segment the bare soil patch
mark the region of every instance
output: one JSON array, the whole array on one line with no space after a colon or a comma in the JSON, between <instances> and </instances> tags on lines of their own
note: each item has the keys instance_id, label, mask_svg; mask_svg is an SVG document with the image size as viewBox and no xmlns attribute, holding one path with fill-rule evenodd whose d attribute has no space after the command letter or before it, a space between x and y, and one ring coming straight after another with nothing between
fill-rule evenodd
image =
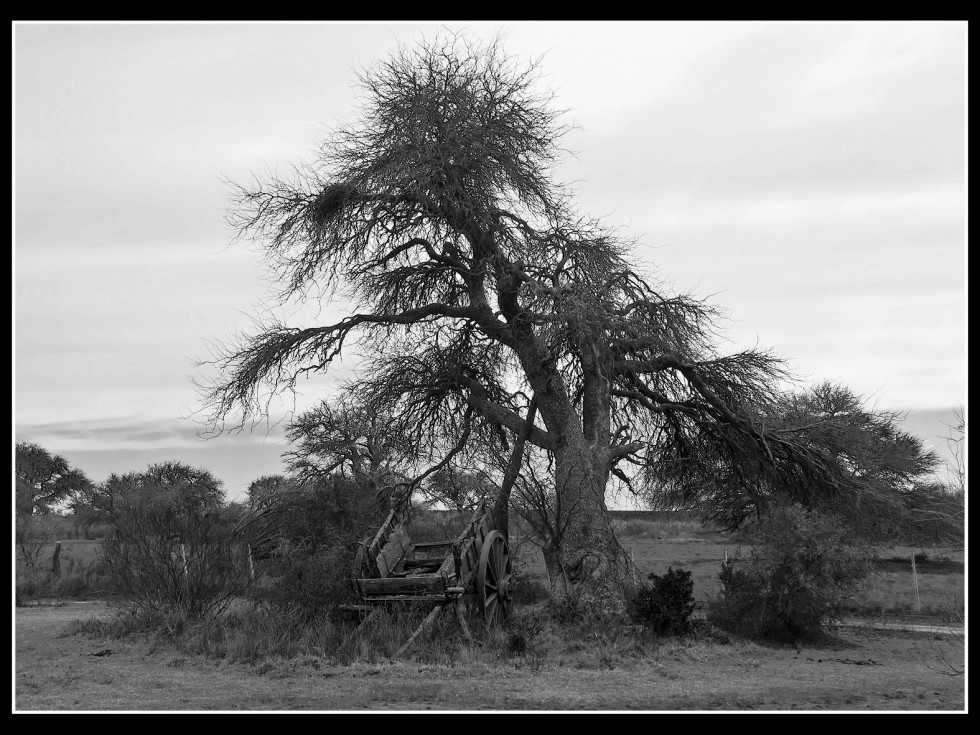
<instances>
[{"instance_id":1,"label":"bare soil patch","mask_svg":"<svg viewBox=\"0 0 980 735\"><path fill-rule=\"evenodd\" d=\"M841 628L833 642L818 648L770 647L744 642L672 641L612 667L586 649L573 656L549 656L543 660L517 657L489 665L483 662L434 665L410 660L374 665L332 666L312 658L268 661L252 666L185 656L162 648L151 650L147 645L64 634L70 621L110 612L104 602L71 602L60 605L15 608L15 711L205 711L497 710L681 711L746 710L796 710L965 711L964 677L944 675L941 655L963 667L963 642L955 637L897 631Z\"/></svg>"}]
</instances>

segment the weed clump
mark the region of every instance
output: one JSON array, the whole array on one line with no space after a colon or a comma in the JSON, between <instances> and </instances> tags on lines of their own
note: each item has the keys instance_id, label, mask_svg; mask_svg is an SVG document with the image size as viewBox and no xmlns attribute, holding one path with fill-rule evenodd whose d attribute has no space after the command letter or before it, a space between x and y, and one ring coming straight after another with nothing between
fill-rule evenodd
<instances>
[{"instance_id":1,"label":"weed clump","mask_svg":"<svg viewBox=\"0 0 980 735\"><path fill-rule=\"evenodd\" d=\"M692 575L690 571L676 570L669 567L664 575L649 574L650 584L639 588L633 595L632 604L634 619L658 636L663 637L685 635L691 631L691 619L695 606Z\"/></svg>"},{"instance_id":2,"label":"weed clump","mask_svg":"<svg viewBox=\"0 0 980 735\"><path fill-rule=\"evenodd\" d=\"M707 620L721 629L746 637L786 642L821 638L824 624L839 616L849 595L871 569L870 554L845 537L842 524L829 517L795 507L777 509L757 526L754 533L755 544L747 560L736 556L723 563L720 575L721 594L707 603Z\"/></svg>"}]
</instances>

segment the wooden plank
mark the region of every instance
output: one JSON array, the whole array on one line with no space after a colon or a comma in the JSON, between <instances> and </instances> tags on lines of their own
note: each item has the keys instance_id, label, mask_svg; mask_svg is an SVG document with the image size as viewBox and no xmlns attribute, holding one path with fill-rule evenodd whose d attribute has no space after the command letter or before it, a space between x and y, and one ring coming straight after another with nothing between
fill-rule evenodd
<instances>
[{"instance_id":1,"label":"wooden plank","mask_svg":"<svg viewBox=\"0 0 980 735\"><path fill-rule=\"evenodd\" d=\"M461 555L461 570L460 579L456 581L459 584L466 584L474 573L478 564L477 543L473 538L467 540L463 548Z\"/></svg>"},{"instance_id":2,"label":"wooden plank","mask_svg":"<svg viewBox=\"0 0 980 735\"><path fill-rule=\"evenodd\" d=\"M395 509L389 512L384 522L378 530L368 547L368 553L372 559L376 559L384 548L390 536L392 531L399 523L399 519Z\"/></svg>"},{"instance_id":3,"label":"wooden plank","mask_svg":"<svg viewBox=\"0 0 980 735\"><path fill-rule=\"evenodd\" d=\"M369 548L375 552L380 551L388 531L395 524L396 512L391 510L369 545Z\"/></svg>"},{"instance_id":4,"label":"wooden plank","mask_svg":"<svg viewBox=\"0 0 980 735\"><path fill-rule=\"evenodd\" d=\"M466 621L458 600L453 603L454 612L457 620L467 641L471 643L474 641Z\"/></svg>"},{"instance_id":5,"label":"wooden plank","mask_svg":"<svg viewBox=\"0 0 980 735\"><path fill-rule=\"evenodd\" d=\"M455 578L455 563L452 555L447 556L437 570L439 575L445 575L450 578Z\"/></svg>"},{"instance_id":6,"label":"wooden plank","mask_svg":"<svg viewBox=\"0 0 980 735\"><path fill-rule=\"evenodd\" d=\"M359 624L356 630L359 631L366 628L369 622L373 620L378 617L382 609L381 607L374 607Z\"/></svg>"},{"instance_id":7,"label":"wooden plank","mask_svg":"<svg viewBox=\"0 0 980 735\"><path fill-rule=\"evenodd\" d=\"M457 539L457 543L462 543L468 537L473 535L476 525L485 517L486 513L485 503L481 501L476 508L467 527L462 531Z\"/></svg>"},{"instance_id":8,"label":"wooden plank","mask_svg":"<svg viewBox=\"0 0 980 735\"><path fill-rule=\"evenodd\" d=\"M437 605L422 622L418 628L400 649L394 654L397 656L401 655L415 640L439 615L443 611L444 607L443 605Z\"/></svg>"},{"instance_id":9,"label":"wooden plank","mask_svg":"<svg viewBox=\"0 0 980 735\"><path fill-rule=\"evenodd\" d=\"M377 596L406 595L427 595L444 594L447 586L445 578L440 576L424 575L426 576L392 577L377 579L358 579L358 585L363 597L371 598Z\"/></svg>"},{"instance_id":10,"label":"wooden plank","mask_svg":"<svg viewBox=\"0 0 980 735\"><path fill-rule=\"evenodd\" d=\"M406 557L409 560L422 560L426 559L442 561L446 556L451 554L453 546L453 542L448 541L444 542L423 544L413 544Z\"/></svg>"},{"instance_id":11,"label":"wooden plank","mask_svg":"<svg viewBox=\"0 0 980 735\"><path fill-rule=\"evenodd\" d=\"M419 595L389 595L373 596L365 599L373 606L378 603L389 602L396 602L412 604L444 604L459 596L455 593L453 594ZM448 588L452 590L457 588Z\"/></svg>"},{"instance_id":12,"label":"wooden plank","mask_svg":"<svg viewBox=\"0 0 980 735\"><path fill-rule=\"evenodd\" d=\"M405 560L402 566L403 570L423 570L434 571L440 567L443 562L442 558L433 559L425 558L411 558Z\"/></svg>"},{"instance_id":13,"label":"wooden plank","mask_svg":"<svg viewBox=\"0 0 980 735\"><path fill-rule=\"evenodd\" d=\"M409 547L407 534L404 528L404 524L400 523L394 530L381 551L378 556L378 565L383 577L391 573L404 556L406 551Z\"/></svg>"},{"instance_id":14,"label":"wooden plank","mask_svg":"<svg viewBox=\"0 0 980 735\"><path fill-rule=\"evenodd\" d=\"M453 541L440 541L438 542L427 542L417 543L413 545L413 550L418 549L423 551L431 547L448 547L453 545Z\"/></svg>"}]
</instances>

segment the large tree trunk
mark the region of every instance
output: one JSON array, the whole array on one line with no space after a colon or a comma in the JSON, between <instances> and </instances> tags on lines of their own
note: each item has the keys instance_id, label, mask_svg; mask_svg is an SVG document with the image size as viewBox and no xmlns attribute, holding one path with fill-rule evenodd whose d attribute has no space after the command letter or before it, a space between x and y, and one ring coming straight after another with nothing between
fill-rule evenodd
<instances>
[{"instance_id":1,"label":"large tree trunk","mask_svg":"<svg viewBox=\"0 0 980 735\"><path fill-rule=\"evenodd\" d=\"M555 444L552 448L555 472L556 517L557 574L549 568L553 599L557 602L568 602L581 612L607 618L626 618L625 565L619 545L612 530L605 502L605 492L609 474L609 404L608 381L600 365L590 362L583 385L583 416L578 415L561 374L555 367L549 351L532 341L517 351L534 393L535 403Z\"/></svg>"},{"instance_id":2,"label":"large tree trunk","mask_svg":"<svg viewBox=\"0 0 980 735\"><path fill-rule=\"evenodd\" d=\"M559 526L561 530L557 552L546 553L545 560L549 567L553 597L557 603L567 602L583 613L609 618L623 618L627 616L624 579L626 568L621 549L612 530L605 500L605 493L608 471L605 453L581 439L558 448L555 454L556 488L559 501Z\"/></svg>"}]
</instances>

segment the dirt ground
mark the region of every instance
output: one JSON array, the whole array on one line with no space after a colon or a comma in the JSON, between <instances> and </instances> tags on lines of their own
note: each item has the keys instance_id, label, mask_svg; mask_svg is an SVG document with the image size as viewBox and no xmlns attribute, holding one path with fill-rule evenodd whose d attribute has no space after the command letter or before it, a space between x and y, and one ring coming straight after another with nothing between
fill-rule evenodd
<instances>
[{"instance_id":1,"label":"dirt ground","mask_svg":"<svg viewBox=\"0 0 980 735\"><path fill-rule=\"evenodd\" d=\"M405 662L344 667L325 665L315 659L285 660L253 666L180 656L176 652L113 640L98 640L64 633L70 621L109 612L102 602L69 602L62 605L15 608L15 711L353 711L426 710L661 711L803 710L808 711L933 711L966 712L964 676L948 676L945 660L964 668L962 639L933 633L841 628L832 643L816 648L766 647L750 643L670 643L651 655L609 668L598 658L593 665L581 657L572 662L518 658L492 665L462 661L452 666Z\"/></svg>"}]
</instances>

